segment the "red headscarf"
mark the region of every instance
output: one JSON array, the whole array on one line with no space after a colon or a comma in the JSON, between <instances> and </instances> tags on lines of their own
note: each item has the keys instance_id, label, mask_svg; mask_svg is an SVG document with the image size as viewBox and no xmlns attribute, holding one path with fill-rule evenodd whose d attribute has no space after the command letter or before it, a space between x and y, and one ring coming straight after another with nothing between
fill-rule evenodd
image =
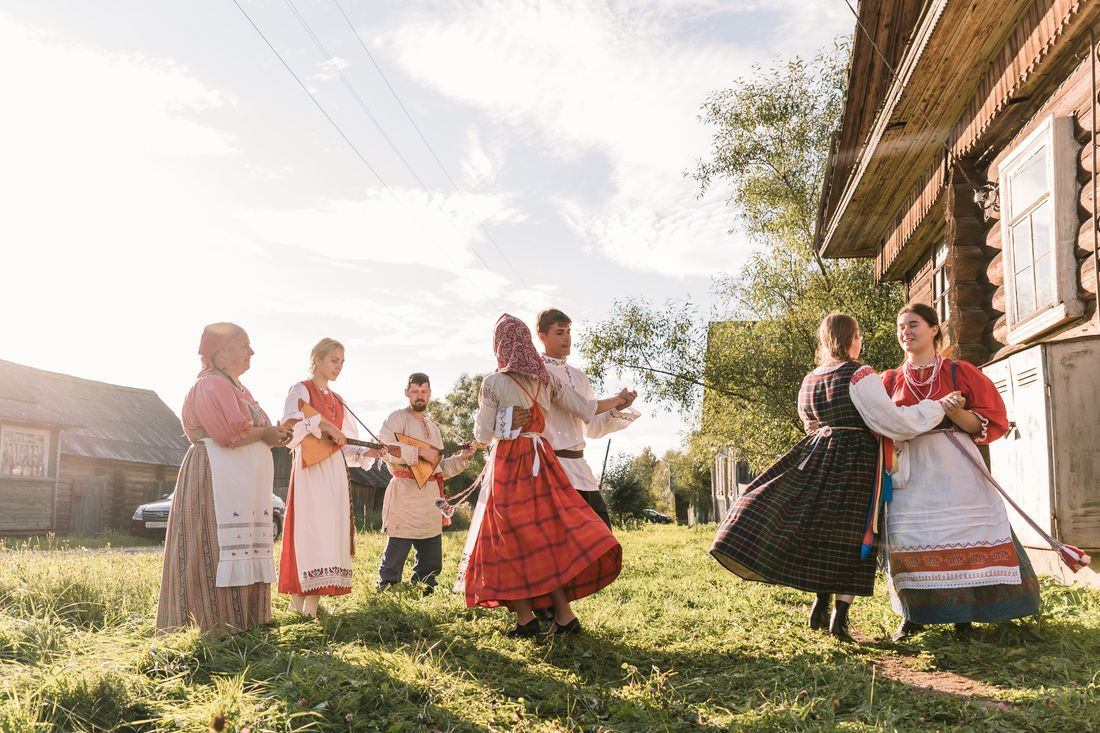
<instances>
[{"instance_id":1,"label":"red headscarf","mask_svg":"<svg viewBox=\"0 0 1100 733\"><path fill-rule=\"evenodd\" d=\"M498 363L497 372L511 372L525 375L537 381L549 384L550 376L541 357L534 347L530 330L522 320L505 313L497 321L494 333L494 350Z\"/></svg>"},{"instance_id":2,"label":"red headscarf","mask_svg":"<svg viewBox=\"0 0 1100 733\"><path fill-rule=\"evenodd\" d=\"M201 338L198 351L204 371L213 368L212 356L226 346L235 338L245 330L239 326L229 322L218 322L205 327Z\"/></svg>"}]
</instances>

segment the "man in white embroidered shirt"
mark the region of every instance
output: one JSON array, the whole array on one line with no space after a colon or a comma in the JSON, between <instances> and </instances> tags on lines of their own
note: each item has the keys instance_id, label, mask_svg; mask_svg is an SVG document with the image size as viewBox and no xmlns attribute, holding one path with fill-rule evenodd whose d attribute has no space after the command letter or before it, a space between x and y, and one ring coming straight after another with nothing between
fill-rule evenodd
<instances>
[{"instance_id":1,"label":"man in white embroidered shirt","mask_svg":"<svg viewBox=\"0 0 1100 733\"><path fill-rule=\"evenodd\" d=\"M553 406L545 417L546 423L544 435L549 441L572 484L584 499L610 528L611 524L606 504L599 491L599 484L584 456L585 438L600 438L629 426L641 414L630 406L638 395L634 391L627 393L629 401L621 408L598 414L586 425L579 418ZM551 308L540 312L537 317L537 333L543 347L543 357L548 371L565 385L571 387L586 399L596 399L595 393L586 374L565 362L571 350L571 319L560 310Z\"/></svg>"}]
</instances>

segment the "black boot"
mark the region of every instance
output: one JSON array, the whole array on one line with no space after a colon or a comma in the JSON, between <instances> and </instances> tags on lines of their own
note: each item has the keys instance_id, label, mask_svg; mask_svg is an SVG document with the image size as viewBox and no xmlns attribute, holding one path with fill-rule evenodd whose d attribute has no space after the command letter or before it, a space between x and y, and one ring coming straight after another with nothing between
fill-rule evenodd
<instances>
[{"instance_id":1,"label":"black boot","mask_svg":"<svg viewBox=\"0 0 1100 733\"><path fill-rule=\"evenodd\" d=\"M829 627L829 633L841 641L855 644L855 640L848 634L848 614L851 603L836 599L835 608L832 615Z\"/></svg>"},{"instance_id":2,"label":"black boot","mask_svg":"<svg viewBox=\"0 0 1100 733\"><path fill-rule=\"evenodd\" d=\"M812 606L809 617L809 628L813 630L820 630L828 628L831 600L831 594L827 593L817 593L815 602Z\"/></svg>"},{"instance_id":3,"label":"black boot","mask_svg":"<svg viewBox=\"0 0 1100 733\"><path fill-rule=\"evenodd\" d=\"M974 630L971 622L954 623L954 633L957 640L966 640L972 637Z\"/></svg>"},{"instance_id":4,"label":"black boot","mask_svg":"<svg viewBox=\"0 0 1100 733\"><path fill-rule=\"evenodd\" d=\"M894 642L899 642L908 637L924 629L924 625L904 619L902 623L890 638Z\"/></svg>"}]
</instances>

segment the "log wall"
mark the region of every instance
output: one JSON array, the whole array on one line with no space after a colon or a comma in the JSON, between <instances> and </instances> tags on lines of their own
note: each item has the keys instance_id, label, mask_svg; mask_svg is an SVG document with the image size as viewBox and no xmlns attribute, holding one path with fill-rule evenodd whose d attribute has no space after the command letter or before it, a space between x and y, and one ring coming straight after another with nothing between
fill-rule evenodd
<instances>
[{"instance_id":1,"label":"log wall","mask_svg":"<svg viewBox=\"0 0 1100 733\"><path fill-rule=\"evenodd\" d=\"M1078 286L1078 296L1086 306L1082 322L1092 319L1096 308L1096 288L1094 251L1095 205L1093 198L1093 172L1092 152L1095 103L1091 91L1092 82L1090 60L1086 55L1015 137L999 151L986 171L989 180L998 180L1000 162L1025 138L1050 115L1075 118L1075 138L1080 147L1077 159L1078 209L1079 227L1074 249ZM994 221L985 233L985 250L991 254L985 267L984 278L991 288L984 309L989 318L981 340L990 356L1007 346L1008 324L1006 314L1006 296L1000 223ZM1059 330L1064 332L1082 323L1078 320Z\"/></svg>"},{"instance_id":2,"label":"log wall","mask_svg":"<svg viewBox=\"0 0 1100 733\"><path fill-rule=\"evenodd\" d=\"M1085 316L1042 338L1071 337L1081 325L1093 319L1096 309L1096 276L1094 242L1096 203L1093 199L1093 161L1092 154L1094 114L1090 60L1086 55L1020 130L993 155L984 155L978 160L958 161L950 168L941 198L942 207L932 212L941 218L939 223L924 221L920 227L930 229L941 227L948 250L948 276L951 313L945 332L948 354L979 364L993 358L1008 347L1008 331L1005 280L1000 223L996 218L988 221L973 199L974 187L998 179L1000 162L1048 116L1073 117L1079 152L1077 157L1078 207L1079 226L1074 249L1079 297L1085 305ZM931 303L932 241L921 242L919 258L905 276L910 300Z\"/></svg>"}]
</instances>

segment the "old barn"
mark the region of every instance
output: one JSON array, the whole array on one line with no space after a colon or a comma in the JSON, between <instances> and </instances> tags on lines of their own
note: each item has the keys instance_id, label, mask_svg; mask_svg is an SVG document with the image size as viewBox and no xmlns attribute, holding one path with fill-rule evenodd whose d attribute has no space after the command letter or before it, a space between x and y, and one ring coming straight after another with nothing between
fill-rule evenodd
<instances>
[{"instance_id":1,"label":"old barn","mask_svg":"<svg viewBox=\"0 0 1100 733\"><path fill-rule=\"evenodd\" d=\"M863 0L859 3L842 122L831 150L817 229L817 246L823 257L874 257L878 279L902 283L911 299L934 305L945 325L949 355L981 365L1005 398L1015 429L990 447L990 465L995 476L1037 521L1062 540L1082 547L1100 548L1100 331L1096 299L1098 279L1097 172L1098 47L1095 29L1100 21L1100 3L1087 0L928 0ZM1057 572L1039 538L1010 511L1018 535L1040 567Z\"/></svg>"},{"instance_id":2,"label":"old barn","mask_svg":"<svg viewBox=\"0 0 1100 733\"><path fill-rule=\"evenodd\" d=\"M86 534L108 529L127 529L134 507L171 491L188 444L178 418L153 391L103 383L38 369L0 360L0 534L23 535L48 532Z\"/></svg>"}]
</instances>

